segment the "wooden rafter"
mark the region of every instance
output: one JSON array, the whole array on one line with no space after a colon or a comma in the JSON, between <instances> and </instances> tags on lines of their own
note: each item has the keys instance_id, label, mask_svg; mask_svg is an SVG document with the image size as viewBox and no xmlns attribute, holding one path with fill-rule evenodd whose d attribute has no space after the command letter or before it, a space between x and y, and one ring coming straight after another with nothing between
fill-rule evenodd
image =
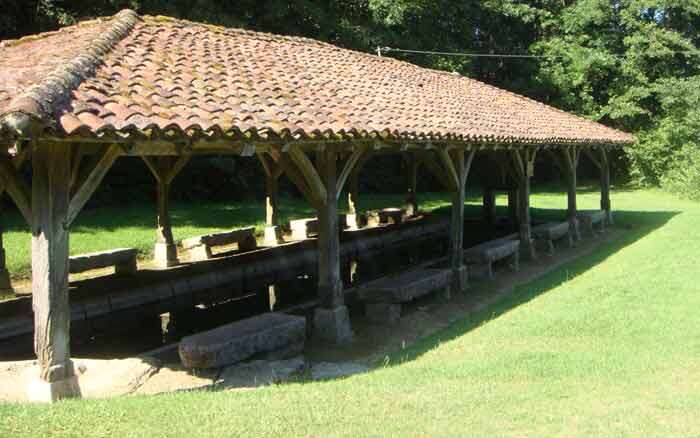
<instances>
[{"instance_id":1,"label":"wooden rafter","mask_svg":"<svg viewBox=\"0 0 700 438\"><path fill-rule=\"evenodd\" d=\"M443 148L437 148L437 154L439 158L444 169L447 173L446 177L451 191L457 190L460 186L460 175L458 170L455 166L455 164L447 149Z\"/></svg>"},{"instance_id":2,"label":"wooden rafter","mask_svg":"<svg viewBox=\"0 0 700 438\"><path fill-rule=\"evenodd\" d=\"M67 221L69 226L73 222L79 213L93 194L117 158L124 152L120 145L115 144L108 147L102 154L98 155L94 161L77 179L75 185L76 191L71 197L68 212L68 216Z\"/></svg>"},{"instance_id":3,"label":"wooden rafter","mask_svg":"<svg viewBox=\"0 0 700 438\"><path fill-rule=\"evenodd\" d=\"M316 169L304 151L297 147L290 148L288 155L296 166L306 182L310 194L313 200L317 205L322 206L326 204L327 200L327 191Z\"/></svg>"},{"instance_id":4,"label":"wooden rafter","mask_svg":"<svg viewBox=\"0 0 700 438\"><path fill-rule=\"evenodd\" d=\"M349 176L358 166L363 156L367 155L367 146L361 146L354 150L351 155L346 161L344 166L336 182L336 197L338 198L342 192L343 189Z\"/></svg>"},{"instance_id":5,"label":"wooden rafter","mask_svg":"<svg viewBox=\"0 0 700 438\"><path fill-rule=\"evenodd\" d=\"M273 162L275 162L302 194L314 207L318 207L317 202L311 192L304 177L302 176L297 167L292 161L288 154L282 152L278 149L271 148L268 153Z\"/></svg>"}]
</instances>

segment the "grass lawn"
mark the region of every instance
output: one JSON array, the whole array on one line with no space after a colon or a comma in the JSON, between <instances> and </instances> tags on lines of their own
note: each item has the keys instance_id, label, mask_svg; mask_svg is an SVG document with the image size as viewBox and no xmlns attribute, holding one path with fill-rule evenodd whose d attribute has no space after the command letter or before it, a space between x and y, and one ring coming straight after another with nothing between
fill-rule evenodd
<instances>
[{"instance_id":1,"label":"grass lawn","mask_svg":"<svg viewBox=\"0 0 700 438\"><path fill-rule=\"evenodd\" d=\"M485 311L471 315L424 340L390 356L389 366L380 365L370 373L336 381L290 384L243 392L192 392L150 397L125 397L111 400L63 402L53 406L0 405L0 436L295 436L572 436L700 436L700 283L697 272L700 265L700 206L656 191L615 191L612 197L618 224L626 230L622 238L527 285ZM542 191L533 197L533 206L543 211L565 207L565 196ZM598 193L584 193L580 199L580 208L596 208ZM116 225L122 218L110 219Z\"/></svg>"}]
</instances>

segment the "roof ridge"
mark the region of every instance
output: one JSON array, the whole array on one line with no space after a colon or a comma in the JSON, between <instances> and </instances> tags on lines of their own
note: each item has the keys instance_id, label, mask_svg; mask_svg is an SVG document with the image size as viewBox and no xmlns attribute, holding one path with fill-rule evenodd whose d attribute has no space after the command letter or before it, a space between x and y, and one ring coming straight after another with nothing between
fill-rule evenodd
<instances>
[{"instance_id":1,"label":"roof ridge","mask_svg":"<svg viewBox=\"0 0 700 438\"><path fill-rule=\"evenodd\" d=\"M52 122L52 111L56 104L63 101L89 76L100 66L103 57L113 49L115 45L126 37L140 19L136 11L125 9L111 17L109 28L99 34L97 38L90 42L84 50L71 60L58 66L38 83L34 85L13 99L6 111L0 114L0 127L7 127L18 135L25 135L31 130L44 127Z\"/></svg>"}]
</instances>

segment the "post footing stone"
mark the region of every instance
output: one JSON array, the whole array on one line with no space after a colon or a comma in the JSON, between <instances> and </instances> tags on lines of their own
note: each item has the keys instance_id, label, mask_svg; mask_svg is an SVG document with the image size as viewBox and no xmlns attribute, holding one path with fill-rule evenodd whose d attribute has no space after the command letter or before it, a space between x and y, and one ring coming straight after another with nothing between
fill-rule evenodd
<instances>
[{"instance_id":1,"label":"post footing stone","mask_svg":"<svg viewBox=\"0 0 700 438\"><path fill-rule=\"evenodd\" d=\"M306 321L304 317L295 316L277 313L267 313L222 326L212 330L183 338L179 346L179 353L182 364L188 368L216 368L237 363L256 354L280 350L291 345L304 344L306 333Z\"/></svg>"},{"instance_id":2,"label":"post footing stone","mask_svg":"<svg viewBox=\"0 0 700 438\"><path fill-rule=\"evenodd\" d=\"M279 244L284 242L282 231L279 226L267 226L264 231L264 244L267 246L275 246Z\"/></svg>"},{"instance_id":3,"label":"post footing stone","mask_svg":"<svg viewBox=\"0 0 700 438\"><path fill-rule=\"evenodd\" d=\"M77 376L73 376L60 380L52 382L48 382L42 379L37 376L29 382L27 390L27 397L30 402L47 403L51 403L70 398L81 398L81 392Z\"/></svg>"},{"instance_id":4,"label":"post footing stone","mask_svg":"<svg viewBox=\"0 0 700 438\"><path fill-rule=\"evenodd\" d=\"M321 308L315 309L314 316L314 337L322 341L338 344L342 344L351 342L353 338L353 334L350 321L348 310L346 306L338 306L333 309Z\"/></svg>"},{"instance_id":5,"label":"post footing stone","mask_svg":"<svg viewBox=\"0 0 700 438\"><path fill-rule=\"evenodd\" d=\"M162 243L156 243L154 249L154 260L157 266L166 268L174 266L179 264L176 245L172 244Z\"/></svg>"}]
</instances>

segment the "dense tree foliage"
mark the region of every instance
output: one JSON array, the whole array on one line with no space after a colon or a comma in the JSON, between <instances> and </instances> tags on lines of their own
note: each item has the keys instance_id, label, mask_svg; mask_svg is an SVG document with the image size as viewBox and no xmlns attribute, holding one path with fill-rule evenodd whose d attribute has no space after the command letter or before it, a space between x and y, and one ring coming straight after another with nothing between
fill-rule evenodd
<instances>
[{"instance_id":1,"label":"dense tree foliage","mask_svg":"<svg viewBox=\"0 0 700 438\"><path fill-rule=\"evenodd\" d=\"M480 58L387 52L392 56L433 68L455 71L498 85L637 134L639 141L627 154L631 176L644 183L661 184L690 193L700 185L700 175L695 177L695 163L700 164L699 143L695 134L700 123L698 108L700 81L700 0L294 0L28 0L0 0L0 38L5 39L52 29L89 17L111 14L126 6L143 13L169 15L218 24L286 34L304 35L358 50L373 51L378 47L490 54L530 54L532 58Z\"/></svg>"}]
</instances>

